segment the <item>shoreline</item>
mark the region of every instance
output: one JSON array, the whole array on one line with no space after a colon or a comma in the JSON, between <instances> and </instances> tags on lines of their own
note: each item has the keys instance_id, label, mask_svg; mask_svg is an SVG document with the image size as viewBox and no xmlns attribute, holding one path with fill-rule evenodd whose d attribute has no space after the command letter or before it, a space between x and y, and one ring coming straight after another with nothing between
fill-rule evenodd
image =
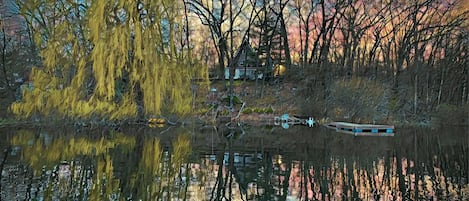
<instances>
[{"instance_id":1,"label":"shoreline","mask_svg":"<svg viewBox=\"0 0 469 201\"><path fill-rule=\"evenodd\" d=\"M40 118L32 120L20 120L12 118L0 118L0 128L11 127L39 127L58 126L56 125L71 127L106 127L137 126L150 127L157 124L153 124L147 119L137 119L115 120L82 120L62 119ZM217 126L232 122L248 126L274 126L274 119L277 115L273 114L257 113L252 113L250 114L243 114L238 117L239 118L226 116L215 119L206 118L198 116L171 121L164 117L160 117L160 119L164 119L165 123L160 123L158 127L188 125ZM451 126L452 127L468 127L469 124L444 124L427 121L423 121L419 122L415 121L409 121L403 122L396 121L392 122L377 122L374 124L383 124L392 125L398 128L435 128ZM320 126L333 121L328 118L315 119L315 121L319 123L314 127ZM355 122L341 119L340 121L355 123ZM365 122L357 122L361 124ZM373 123L366 122L366 123L373 124Z\"/></svg>"}]
</instances>

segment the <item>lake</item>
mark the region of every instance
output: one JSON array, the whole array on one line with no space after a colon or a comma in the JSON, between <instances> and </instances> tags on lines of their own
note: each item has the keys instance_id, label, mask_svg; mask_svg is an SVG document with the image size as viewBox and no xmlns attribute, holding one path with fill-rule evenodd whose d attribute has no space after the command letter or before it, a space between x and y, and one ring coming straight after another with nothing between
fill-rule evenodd
<instances>
[{"instance_id":1,"label":"lake","mask_svg":"<svg viewBox=\"0 0 469 201\"><path fill-rule=\"evenodd\" d=\"M124 128L58 127L0 128L1 200L267 200L469 200L469 129L465 127L432 129L421 128L413 129L398 129L393 137L366 137L343 134L322 127L314 128L295 126L285 130L279 127L251 127L247 126L234 128L206 126L186 126L151 128L145 126Z\"/></svg>"}]
</instances>

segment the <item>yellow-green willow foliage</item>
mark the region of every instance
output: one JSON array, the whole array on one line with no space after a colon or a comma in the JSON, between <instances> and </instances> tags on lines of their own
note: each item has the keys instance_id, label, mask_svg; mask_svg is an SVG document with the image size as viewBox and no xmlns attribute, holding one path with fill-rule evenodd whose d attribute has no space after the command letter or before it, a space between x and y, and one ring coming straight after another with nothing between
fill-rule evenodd
<instances>
[{"instance_id":1,"label":"yellow-green willow foliage","mask_svg":"<svg viewBox=\"0 0 469 201\"><path fill-rule=\"evenodd\" d=\"M81 155L98 155L107 153L109 149L121 146L129 151L134 148L136 143L134 137L127 136L121 133L112 133L113 139L108 139L102 138L98 140L90 140L84 137L67 139L62 137L55 139L49 144L45 144L44 140L35 136L31 131L21 130L11 139L11 144L15 146L22 146L22 156L25 161L28 161L29 165L36 170L40 170L44 166L53 166L63 160L69 160Z\"/></svg>"},{"instance_id":2,"label":"yellow-green willow foliage","mask_svg":"<svg viewBox=\"0 0 469 201\"><path fill-rule=\"evenodd\" d=\"M192 99L191 78L208 78L207 69L191 59L190 50L179 45L178 39L184 34L182 28L183 20L180 3L169 0L136 1L120 0L93 0L85 1L86 9L80 7L83 17L69 20L70 14L66 8L76 6L72 1L33 0L22 3L22 14L28 18L28 13L41 14L41 5L56 5L60 10L54 22L45 27L36 28L35 35L36 42L41 49L43 67L33 68L30 77L33 83L32 89L23 91L23 100L12 104L10 108L12 112L20 117L29 117L36 114L83 118L98 117L114 119L134 118L137 114L136 90L141 90L143 94L143 107L146 115L158 115L164 112L182 115L189 114L192 109L190 103ZM123 85L121 92L117 93L118 85ZM34 22L35 18L29 18Z\"/></svg>"}]
</instances>

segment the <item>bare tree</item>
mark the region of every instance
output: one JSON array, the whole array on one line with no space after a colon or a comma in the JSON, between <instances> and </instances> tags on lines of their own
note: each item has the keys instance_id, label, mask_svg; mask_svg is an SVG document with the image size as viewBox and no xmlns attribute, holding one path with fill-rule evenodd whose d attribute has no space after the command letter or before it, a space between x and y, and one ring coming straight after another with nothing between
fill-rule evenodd
<instances>
[{"instance_id":1,"label":"bare tree","mask_svg":"<svg viewBox=\"0 0 469 201\"><path fill-rule=\"evenodd\" d=\"M306 64L308 56L311 30L310 23L312 19L315 9L315 5L314 1L304 1L297 0L293 1L293 7L296 12L296 14L298 18L299 36L300 42L300 57L301 63L303 66ZM304 32L304 37L303 34L303 30Z\"/></svg>"},{"instance_id":2,"label":"bare tree","mask_svg":"<svg viewBox=\"0 0 469 201\"><path fill-rule=\"evenodd\" d=\"M14 85L21 84L24 80L26 76L27 68L31 66L37 59L37 53L32 50L33 44L31 43L32 37L26 33L28 30L23 19L19 15L19 9L15 3L11 1L3 1L0 7L1 12L0 17L0 52L2 79L3 83L2 87L9 89L10 91L14 91L18 86Z\"/></svg>"},{"instance_id":3,"label":"bare tree","mask_svg":"<svg viewBox=\"0 0 469 201\"><path fill-rule=\"evenodd\" d=\"M289 1L289 0L284 1L280 0L278 4L278 9L273 9L274 14L276 15L280 23L279 30L280 28L281 45L283 49L286 64L289 66L291 65L291 56L290 52L288 35L287 33L285 19L284 14L284 10Z\"/></svg>"},{"instance_id":4,"label":"bare tree","mask_svg":"<svg viewBox=\"0 0 469 201\"><path fill-rule=\"evenodd\" d=\"M317 3L320 9L319 17L314 20L315 25L317 27L315 37L313 48L311 52L311 56L308 63L318 63L321 69L322 64L323 64L329 60L327 59L330 49L331 42L334 36L337 27L337 23L339 22L341 17L339 14L341 9L343 9L344 2L338 1L321 0Z\"/></svg>"},{"instance_id":5,"label":"bare tree","mask_svg":"<svg viewBox=\"0 0 469 201\"><path fill-rule=\"evenodd\" d=\"M219 77L224 78L224 70L226 66L225 64L231 60L234 51L232 46L234 42L231 40L230 36L233 36L233 32L235 32L233 25L236 19L240 15L243 10L244 5L244 1L239 2L238 4L234 5L232 1L228 0L199 1L196 0L186 0L185 2L189 7L190 11L196 14L199 18L203 25L207 26L210 30L212 41L218 55L218 63ZM226 26L230 27L227 30Z\"/></svg>"},{"instance_id":6,"label":"bare tree","mask_svg":"<svg viewBox=\"0 0 469 201\"><path fill-rule=\"evenodd\" d=\"M235 32L242 32L236 23L239 18L241 17L246 5L245 0L236 1L232 0L220 0L206 1L188 0L184 2L190 6L192 12L194 12L200 19L203 25L208 26L210 30L212 40L218 56L218 76L224 80L226 63L229 68L229 76L230 86L229 90L230 102L230 108L233 108L233 97L234 95L233 86L235 70L237 62L234 57L235 53Z\"/></svg>"},{"instance_id":7,"label":"bare tree","mask_svg":"<svg viewBox=\"0 0 469 201\"><path fill-rule=\"evenodd\" d=\"M370 2L364 1L349 1L339 13L342 17L342 25L340 28L343 38L343 55L341 65L342 65L347 77L349 77L354 74L358 67L357 64L359 57L364 57L364 55L359 55L359 51L360 43L363 39L367 32L370 28L375 26L379 22L380 16L377 14L382 12L383 8L379 8L374 13L370 13L371 9Z\"/></svg>"},{"instance_id":8,"label":"bare tree","mask_svg":"<svg viewBox=\"0 0 469 201\"><path fill-rule=\"evenodd\" d=\"M280 1L273 3L270 1L265 0L263 1L251 1L251 5L256 11L253 18L252 25L250 29L250 38L254 43L254 47L257 51L257 55L260 59L257 66L263 66L262 70L263 74L272 76L274 64L284 64L291 65L291 58L288 40L287 28L285 23L284 12L288 1ZM267 77L263 76L260 96L264 96L264 90L265 82Z\"/></svg>"},{"instance_id":9,"label":"bare tree","mask_svg":"<svg viewBox=\"0 0 469 201\"><path fill-rule=\"evenodd\" d=\"M1 39L2 43L1 44L1 58L2 72L4 77L3 82L3 86L7 88L11 88L11 85L10 76L7 69L7 53L9 45L8 45L11 39L9 37L7 40L7 34L3 17L0 19Z\"/></svg>"}]
</instances>

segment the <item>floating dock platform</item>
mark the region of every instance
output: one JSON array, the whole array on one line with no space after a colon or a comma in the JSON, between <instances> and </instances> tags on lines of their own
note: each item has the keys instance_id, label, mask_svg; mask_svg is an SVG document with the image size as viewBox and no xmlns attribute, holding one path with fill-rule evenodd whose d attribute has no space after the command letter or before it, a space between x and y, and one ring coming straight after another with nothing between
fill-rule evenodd
<instances>
[{"instance_id":1,"label":"floating dock platform","mask_svg":"<svg viewBox=\"0 0 469 201\"><path fill-rule=\"evenodd\" d=\"M340 132L350 134L357 136L394 136L394 132L395 130L394 126L390 125L385 125L363 124L359 124L343 122L332 122L324 125L328 128L333 129L334 129L338 132Z\"/></svg>"}]
</instances>

